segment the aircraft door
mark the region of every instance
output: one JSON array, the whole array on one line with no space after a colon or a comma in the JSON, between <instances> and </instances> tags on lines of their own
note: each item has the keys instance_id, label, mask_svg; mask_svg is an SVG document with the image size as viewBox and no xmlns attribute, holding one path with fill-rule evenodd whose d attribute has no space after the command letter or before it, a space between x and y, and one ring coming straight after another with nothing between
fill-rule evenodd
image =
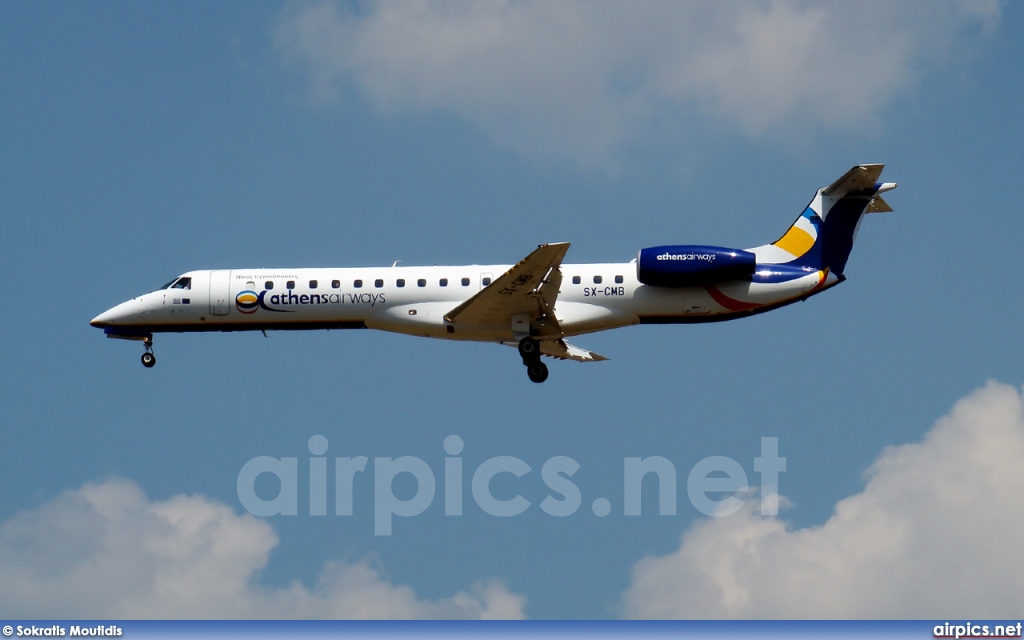
<instances>
[{"instance_id":1,"label":"aircraft door","mask_svg":"<svg viewBox=\"0 0 1024 640\"><path fill-rule=\"evenodd\" d=\"M210 314L218 316L228 315L230 309L229 298L230 270L214 270L210 272Z\"/></svg>"}]
</instances>

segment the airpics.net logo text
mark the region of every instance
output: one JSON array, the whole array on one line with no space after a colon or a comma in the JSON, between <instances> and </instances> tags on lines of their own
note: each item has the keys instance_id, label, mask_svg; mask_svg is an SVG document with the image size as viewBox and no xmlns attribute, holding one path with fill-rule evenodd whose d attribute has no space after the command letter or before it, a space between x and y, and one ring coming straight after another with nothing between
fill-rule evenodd
<instances>
[{"instance_id":1,"label":"airpics.net logo text","mask_svg":"<svg viewBox=\"0 0 1024 640\"><path fill-rule=\"evenodd\" d=\"M466 443L457 435L450 435L443 441L443 462L439 451L434 467L418 456L374 457L360 456L335 457L329 465L327 437L314 434L306 445L311 456L300 465L298 457L257 456L245 463L237 475L237 496L247 512L260 517L300 515L300 484L305 485L301 502L309 516L328 516L329 487L333 487L334 516L351 517L355 511L356 488L372 482L374 535L392 536L395 517L412 518L429 510L439 492L443 495L443 507L445 516L463 516L467 501L463 493L468 479L472 508L493 517L515 517L536 506L519 492L527 489L535 468L516 456L494 456L467 470L462 455ZM705 516L720 517L736 514L751 497L747 473L741 464L726 456L709 456L694 464L686 478L686 494L692 506ZM622 458L622 516L642 516L643 488L656 489L659 516L675 516L677 511L677 469L669 459L659 456ZM539 474L546 495L536 507L553 518L575 515L583 504L583 492L572 479L582 466L570 456L550 456L540 467ZM760 455L753 459L753 469L759 477L760 515L777 516L779 504L779 475L786 470L786 458L778 456L778 437L762 437ZM604 497L590 499L590 509L597 518L612 514L612 502ZM333 482L329 482L329 467L333 472ZM643 482L650 474L655 482ZM496 497L494 485L501 485Z\"/></svg>"}]
</instances>

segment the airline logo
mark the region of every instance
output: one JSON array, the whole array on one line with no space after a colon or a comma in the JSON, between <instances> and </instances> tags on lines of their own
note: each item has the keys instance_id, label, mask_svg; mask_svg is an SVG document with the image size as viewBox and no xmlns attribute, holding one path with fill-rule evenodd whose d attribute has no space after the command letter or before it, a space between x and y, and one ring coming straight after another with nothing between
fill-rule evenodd
<instances>
[{"instance_id":1,"label":"airline logo","mask_svg":"<svg viewBox=\"0 0 1024 640\"><path fill-rule=\"evenodd\" d=\"M251 314L260 309L272 312L293 312L297 309L279 308L286 307L332 304L368 304L372 306L385 303L385 293L361 293L347 294L341 293L319 294L273 293L265 290L258 293L251 290L243 290L236 295L235 305L238 311L245 314Z\"/></svg>"},{"instance_id":2,"label":"airline logo","mask_svg":"<svg viewBox=\"0 0 1024 640\"><path fill-rule=\"evenodd\" d=\"M714 254L704 253L702 254L694 253L674 254L668 253L657 255L657 260L662 261L688 261L692 260L709 262L714 262L716 257Z\"/></svg>"},{"instance_id":3,"label":"airline logo","mask_svg":"<svg viewBox=\"0 0 1024 640\"><path fill-rule=\"evenodd\" d=\"M252 314L260 307L260 299L256 292L250 290L246 290L239 293L236 297L236 309L240 312L246 314Z\"/></svg>"}]
</instances>

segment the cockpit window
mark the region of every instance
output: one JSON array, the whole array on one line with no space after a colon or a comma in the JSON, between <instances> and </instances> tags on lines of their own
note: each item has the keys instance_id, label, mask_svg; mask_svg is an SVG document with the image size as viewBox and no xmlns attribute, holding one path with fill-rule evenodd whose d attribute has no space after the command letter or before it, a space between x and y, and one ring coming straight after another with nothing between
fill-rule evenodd
<instances>
[{"instance_id":1,"label":"cockpit window","mask_svg":"<svg viewBox=\"0 0 1024 640\"><path fill-rule=\"evenodd\" d=\"M177 277L159 288L158 290L175 289L184 289L189 290L191 287L191 277Z\"/></svg>"}]
</instances>

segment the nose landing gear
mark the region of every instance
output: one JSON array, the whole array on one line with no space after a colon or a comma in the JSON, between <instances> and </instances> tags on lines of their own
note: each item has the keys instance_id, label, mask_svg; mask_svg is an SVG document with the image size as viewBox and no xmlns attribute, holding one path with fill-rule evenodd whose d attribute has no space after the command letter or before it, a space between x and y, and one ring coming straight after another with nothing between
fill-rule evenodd
<instances>
[{"instance_id":1,"label":"nose landing gear","mask_svg":"<svg viewBox=\"0 0 1024 640\"><path fill-rule=\"evenodd\" d=\"M142 364L147 368L152 368L156 363L156 359L152 347L152 337L149 336L142 339L145 347L145 351L141 358Z\"/></svg>"},{"instance_id":2,"label":"nose landing gear","mask_svg":"<svg viewBox=\"0 0 1024 640\"><path fill-rule=\"evenodd\" d=\"M536 339L527 336L520 341L518 347L523 363L527 368L528 378L535 383L542 383L548 378L549 372L547 366L540 359L541 357L540 346Z\"/></svg>"}]
</instances>

